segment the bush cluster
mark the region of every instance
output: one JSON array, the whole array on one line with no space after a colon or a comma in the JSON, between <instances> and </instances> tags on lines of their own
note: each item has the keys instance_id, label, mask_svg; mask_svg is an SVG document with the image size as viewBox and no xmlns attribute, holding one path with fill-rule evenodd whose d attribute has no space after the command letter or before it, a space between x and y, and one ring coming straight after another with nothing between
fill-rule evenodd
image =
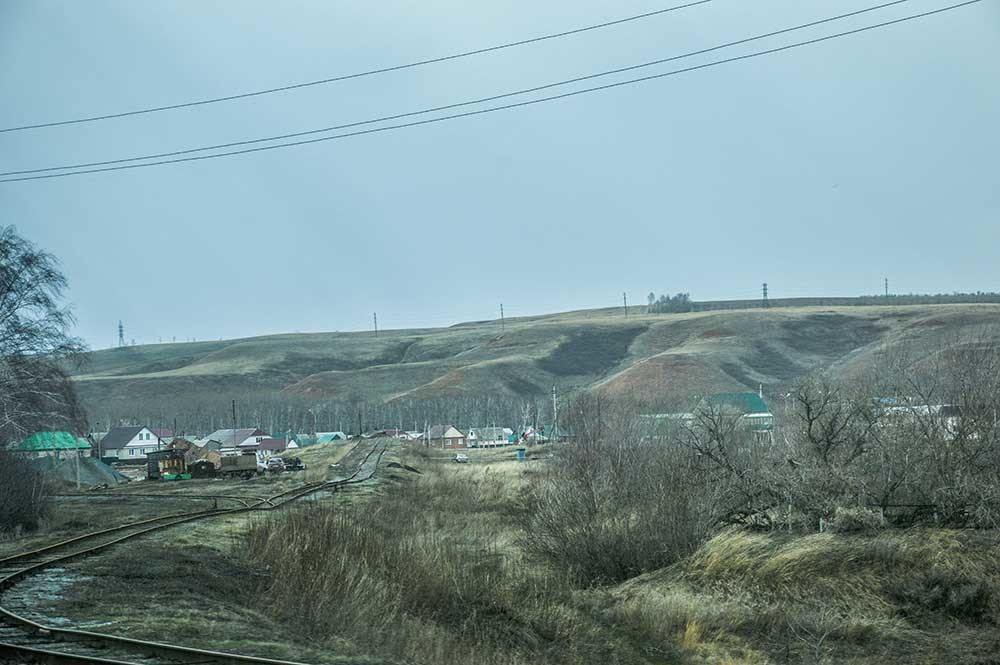
<instances>
[{"instance_id":1,"label":"bush cluster","mask_svg":"<svg viewBox=\"0 0 1000 665\"><path fill-rule=\"evenodd\" d=\"M43 478L32 466L28 460L6 451L0 451L0 533L17 533L23 530L32 530L38 527L39 523L49 510L49 493Z\"/></svg>"}]
</instances>

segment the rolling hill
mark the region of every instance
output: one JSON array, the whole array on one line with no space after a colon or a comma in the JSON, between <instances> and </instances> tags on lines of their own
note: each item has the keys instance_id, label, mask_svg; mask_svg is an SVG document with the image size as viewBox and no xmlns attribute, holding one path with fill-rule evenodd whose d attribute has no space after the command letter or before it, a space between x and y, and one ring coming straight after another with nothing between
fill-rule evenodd
<instances>
[{"instance_id":1,"label":"rolling hill","mask_svg":"<svg viewBox=\"0 0 1000 665\"><path fill-rule=\"evenodd\" d=\"M708 311L680 314L634 314L625 319L620 310L589 310L509 320L502 331L498 321L464 323L447 328L348 333L287 334L225 341L150 345L95 351L73 377L86 406L91 409L133 401L253 393L321 400L361 400L372 402L480 395L520 397L546 394L556 385L562 393L592 389L614 396L632 395L657 408L683 401L698 393L784 387L810 372L822 369L837 373L864 366L883 347L904 344L929 351L962 335L1000 335L1000 304L965 304L852 307L801 307Z\"/></svg>"}]
</instances>

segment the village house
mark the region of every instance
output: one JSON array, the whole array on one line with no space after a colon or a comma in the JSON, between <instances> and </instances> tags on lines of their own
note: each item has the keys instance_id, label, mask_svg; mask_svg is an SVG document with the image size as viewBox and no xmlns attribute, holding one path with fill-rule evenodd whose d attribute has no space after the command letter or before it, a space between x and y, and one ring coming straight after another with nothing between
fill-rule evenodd
<instances>
[{"instance_id":1,"label":"village house","mask_svg":"<svg viewBox=\"0 0 1000 665\"><path fill-rule=\"evenodd\" d=\"M169 443L173 441L175 435L172 429L166 428L155 428L151 427L150 431L164 443Z\"/></svg>"},{"instance_id":2,"label":"village house","mask_svg":"<svg viewBox=\"0 0 1000 665\"><path fill-rule=\"evenodd\" d=\"M53 457L57 459L71 458L75 455L79 457L87 457L91 455L92 445L85 439L79 438L68 432L62 431L54 432L36 432L22 441L12 450L27 457Z\"/></svg>"},{"instance_id":3,"label":"village house","mask_svg":"<svg viewBox=\"0 0 1000 665\"><path fill-rule=\"evenodd\" d=\"M124 462L145 462L147 453L165 448L167 444L153 432L151 428L144 426L133 426L129 427L116 427L111 429L100 441L98 445L99 457Z\"/></svg>"},{"instance_id":4,"label":"village house","mask_svg":"<svg viewBox=\"0 0 1000 665\"><path fill-rule=\"evenodd\" d=\"M774 418L761 393L749 392L741 393L721 393L708 396L702 402L701 409L738 418L739 425L753 434L755 441L763 443L773 443L773 434Z\"/></svg>"},{"instance_id":5,"label":"village house","mask_svg":"<svg viewBox=\"0 0 1000 665\"><path fill-rule=\"evenodd\" d=\"M649 423L654 437L666 437L675 428L697 428L701 416L709 417L718 415L735 418L740 429L751 433L757 443L773 443L774 417L761 394L752 392L742 393L720 393L707 396L700 401L694 412L657 414L642 416L643 420Z\"/></svg>"},{"instance_id":6,"label":"village house","mask_svg":"<svg viewBox=\"0 0 1000 665\"><path fill-rule=\"evenodd\" d=\"M221 442L205 437L207 438L187 438L193 445L194 447L208 451L218 452L222 447Z\"/></svg>"},{"instance_id":7,"label":"village house","mask_svg":"<svg viewBox=\"0 0 1000 665\"><path fill-rule=\"evenodd\" d=\"M336 431L332 432L317 432L315 435L316 439L316 443L329 443L335 441L347 440L349 438L343 431Z\"/></svg>"},{"instance_id":8,"label":"village house","mask_svg":"<svg viewBox=\"0 0 1000 665\"><path fill-rule=\"evenodd\" d=\"M467 438L465 434L452 425L435 425L428 430L426 444L431 447L446 448L463 448L467 447Z\"/></svg>"},{"instance_id":9,"label":"village house","mask_svg":"<svg viewBox=\"0 0 1000 665\"><path fill-rule=\"evenodd\" d=\"M921 404L913 400L905 398L877 398L876 402L880 407L878 426L883 427L892 426L899 427L919 425L925 431L936 431L942 438L950 440L958 436L961 429L961 412L958 406L942 404L936 405Z\"/></svg>"},{"instance_id":10,"label":"village house","mask_svg":"<svg viewBox=\"0 0 1000 665\"><path fill-rule=\"evenodd\" d=\"M245 428L241 429L223 429L217 430L208 436L207 439L219 442L220 446L220 450L237 450L241 446L248 444L258 443L265 438L271 437L268 433L258 428Z\"/></svg>"},{"instance_id":11,"label":"village house","mask_svg":"<svg viewBox=\"0 0 1000 665\"><path fill-rule=\"evenodd\" d=\"M512 429L501 427L480 427L478 428L470 428L467 439L468 441L467 445L471 448L487 448L510 445L514 433Z\"/></svg>"},{"instance_id":12,"label":"village house","mask_svg":"<svg viewBox=\"0 0 1000 665\"><path fill-rule=\"evenodd\" d=\"M239 445L237 450L244 451L253 451L258 453L258 457L268 458L275 455L279 455L290 449L297 449L298 445L293 439L272 437L265 437L258 440L249 440Z\"/></svg>"}]
</instances>

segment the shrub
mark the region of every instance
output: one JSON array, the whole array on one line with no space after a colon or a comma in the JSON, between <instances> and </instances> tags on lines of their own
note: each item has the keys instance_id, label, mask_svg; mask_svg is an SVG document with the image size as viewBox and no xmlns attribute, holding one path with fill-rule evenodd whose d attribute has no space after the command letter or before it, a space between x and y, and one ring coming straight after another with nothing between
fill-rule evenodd
<instances>
[{"instance_id":1,"label":"shrub","mask_svg":"<svg viewBox=\"0 0 1000 665\"><path fill-rule=\"evenodd\" d=\"M576 435L573 444L562 449L546 475L539 480L526 512L522 513L523 546L530 555L568 574L576 583L586 586L613 583L668 565L693 552L705 538L712 523L711 505L701 487L694 485L691 454L679 447L665 444L649 437L629 414L583 401L574 406L572 427Z\"/></svg>"},{"instance_id":2,"label":"shrub","mask_svg":"<svg viewBox=\"0 0 1000 665\"><path fill-rule=\"evenodd\" d=\"M887 582L888 591L904 608L904 612L911 615L917 615L924 612L940 613L967 622L982 621L990 611L994 592L986 579L975 579L961 572L933 568L913 576L901 576L897 579Z\"/></svg>"},{"instance_id":3,"label":"shrub","mask_svg":"<svg viewBox=\"0 0 1000 665\"><path fill-rule=\"evenodd\" d=\"M836 507L834 519L829 524L829 529L834 532L841 533L871 533L876 532L884 528L884 522L880 514L872 510L859 507Z\"/></svg>"},{"instance_id":4,"label":"shrub","mask_svg":"<svg viewBox=\"0 0 1000 665\"><path fill-rule=\"evenodd\" d=\"M49 495L43 477L34 469L29 461L8 452L0 451L0 533L7 532L17 533L22 530L34 530L49 509Z\"/></svg>"}]
</instances>

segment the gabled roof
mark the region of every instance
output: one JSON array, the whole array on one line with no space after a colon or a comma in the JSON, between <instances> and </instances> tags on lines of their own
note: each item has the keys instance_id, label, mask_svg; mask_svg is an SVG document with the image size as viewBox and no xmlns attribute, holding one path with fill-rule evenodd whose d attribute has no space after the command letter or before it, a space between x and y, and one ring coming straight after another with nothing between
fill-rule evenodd
<instances>
[{"instance_id":1,"label":"gabled roof","mask_svg":"<svg viewBox=\"0 0 1000 665\"><path fill-rule=\"evenodd\" d=\"M261 436L266 437L270 435L258 428L244 428L236 430L228 429L223 429L217 430L205 438L217 441L224 447L229 447L237 445L250 437Z\"/></svg>"},{"instance_id":2,"label":"gabled roof","mask_svg":"<svg viewBox=\"0 0 1000 665\"><path fill-rule=\"evenodd\" d=\"M343 432L339 431L333 432L316 432L317 443L327 443L336 440L345 440L349 437Z\"/></svg>"},{"instance_id":3,"label":"gabled roof","mask_svg":"<svg viewBox=\"0 0 1000 665\"><path fill-rule=\"evenodd\" d=\"M458 428L451 425L436 425L431 427L428 433L428 439L438 439L445 438L445 434L451 429L456 429L462 437L466 436Z\"/></svg>"},{"instance_id":4,"label":"gabled roof","mask_svg":"<svg viewBox=\"0 0 1000 665\"><path fill-rule=\"evenodd\" d=\"M769 409L766 403L759 394L752 392L742 393L722 393L711 395L706 398L708 405L727 413L746 414L760 414L769 413Z\"/></svg>"},{"instance_id":5,"label":"gabled roof","mask_svg":"<svg viewBox=\"0 0 1000 665\"><path fill-rule=\"evenodd\" d=\"M161 428L150 428L150 431L156 436L162 439L169 439L173 438L174 434L171 429Z\"/></svg>"},{"instance_id":6,"label":"gabled roof","mask_svg":"<svg viewBox=\"0 0 1000 665\"><path fill-rule=\"evenodd\" d=\"M79 439L68 432L59 431L55 432L36 432L19 443L15 450L25 452L36 452L56 450L91 449L91 444L84 439Z\"/></svg>"},{"instance_id":7,"label":"gabled roof","mask_svg":"<svg viewBox=\"0 0 1000 665\"><path fill-rule=\"evenodd\" d=\"M141 431L146 428L143 426L135 426L133 427L116 427L111 429L101 441L101 447L103 451L114 450L123 448Z\"/></svg>"},{"instance_id":8,"label":"gabled roof","mask_svg":"<svg viewBox=\"0 0 1000 665\"><path fill-rule=\"evenodd\" d=\"M490 441L507 441L508 435L513 431L508 428L498 427L479 427L469 429L469 437L479 440Z\"/></svg>"},{"instance_id":9,"label":"gabled roof","mask_svg":"<svg viewBox=\"0 0 1000 665\"><path fill-rule=\"evenodd\" d=\"M264 438L257 446L258 450L284 451L288 446L288 440L285 438Z\"/></svg>"}]
</instances>

